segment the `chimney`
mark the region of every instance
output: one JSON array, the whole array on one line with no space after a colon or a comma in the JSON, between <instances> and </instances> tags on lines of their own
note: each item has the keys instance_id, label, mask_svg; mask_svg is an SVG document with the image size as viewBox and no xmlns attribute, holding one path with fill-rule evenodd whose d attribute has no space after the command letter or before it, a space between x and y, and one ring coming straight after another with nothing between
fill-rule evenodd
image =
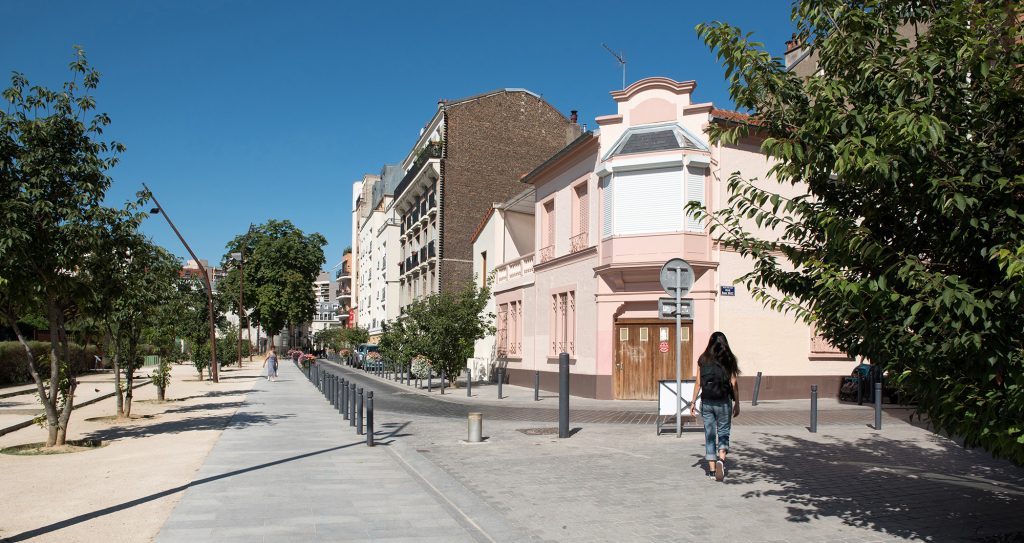
<instances>
[{"instance_id":1,"label":"chimney","mask_svg":"<svg viewBox=\"0 0 1024 543\"><path fill-rule=\"evenodd\" d=\"M577 124L578 117L578 113L577 110L571 110L570 120L573 124Z\"/></svg>"},{"instance_id":2,"label":"chimney","mask_svg":"<svg viewBox=\"0 0 1024 543\"><path fill-rule=\"evenodd\" d=\"M566 127L566 143L567 145L571 143L582 134L581 126L578 123L578 110L571 110L570 115L570 125Z\"/></svg>"},{"instance_id":3,"label":"chimney","mask_svg":"<svg viewBox=\"0 0 1024 543\"><path fill-rule=\"evenodd\" d=\"M788 69L796 61L806 48L803 43L803 39L795 33L791 35L791 39L786 41L785 44L786 45L784 59L785 65Z\"/></svg>"}]
</instances>

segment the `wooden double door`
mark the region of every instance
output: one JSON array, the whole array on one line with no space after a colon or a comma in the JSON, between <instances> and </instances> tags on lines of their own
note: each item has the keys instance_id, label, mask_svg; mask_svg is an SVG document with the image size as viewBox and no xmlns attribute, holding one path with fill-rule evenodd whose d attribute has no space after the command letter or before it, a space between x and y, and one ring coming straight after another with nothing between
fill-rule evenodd
<instances>
[{"instance_id":1,"label":"wooden double door","mask_svg":"<svg viewBox=\"0 0 1024 543\"><path fill-rule=\"evenodd\" d=\"M615 326L615 354L613 370L614 391L616 399L631 399L646 400L657 399L657 384L659 380L676 378L676 351L675 322L664 320L638 321L617 322ZM681 330L682 342L682 378L689 378L693 375L692 356L692 323L683 322Z\"/></svg>"}]
</instances>

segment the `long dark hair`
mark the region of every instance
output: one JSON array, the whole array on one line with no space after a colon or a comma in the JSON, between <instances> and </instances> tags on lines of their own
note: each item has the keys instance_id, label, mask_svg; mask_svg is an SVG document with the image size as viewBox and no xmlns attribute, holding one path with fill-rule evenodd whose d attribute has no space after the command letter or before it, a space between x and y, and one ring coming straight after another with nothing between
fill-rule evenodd
<instances>
[{"instance_id":1,"label":"long dark hair","mask_svg":"<svg viewBox=\"0 0 1024 543\"><path fill-rule=\"evenodd\" d=\"M727 339L724 333L716 331L711 336L704 352L698 359L698 365L703 367L706 363L717 362L728 372L730 378L734 376L738 376L740 372L737 359L731 350Z\"/></svg>"}]
</instances>

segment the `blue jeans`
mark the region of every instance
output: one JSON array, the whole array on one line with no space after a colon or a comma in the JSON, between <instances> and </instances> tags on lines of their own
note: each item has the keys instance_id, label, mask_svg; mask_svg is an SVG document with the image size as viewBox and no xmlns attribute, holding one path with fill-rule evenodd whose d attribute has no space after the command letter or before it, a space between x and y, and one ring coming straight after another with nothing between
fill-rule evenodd
<instances>
[{"instance_id":1,"label":"blue jeans","mask_svg":"<svg viewBox=\"0 0 1024 543\"><path fill-rule=\"evenodd\" d=\"M729 442L731 429L732 403L727 402L702 402L701 406L705 435L706 460L712 461L717 459L717 450L729 451Z\"/></svg>"}]
</instances>

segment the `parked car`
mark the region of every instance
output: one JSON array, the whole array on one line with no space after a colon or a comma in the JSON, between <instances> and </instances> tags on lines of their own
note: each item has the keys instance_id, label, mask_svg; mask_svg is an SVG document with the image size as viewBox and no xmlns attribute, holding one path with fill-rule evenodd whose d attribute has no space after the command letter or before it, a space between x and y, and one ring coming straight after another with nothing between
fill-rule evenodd
<instances>
[{"instance_id":1,"label":"parked car","mask_svg":"<svg viewBox=\"0 0 1024 543\"><path fill-rule=\"evenodd\" d=\"M378 352L378 346L374 344L369 344L365 343L357 346L354 352L356 358L355 363L356 367L366 369L378 369L375 367L367 367L367 362L370 362L372 366L374 363L368 359L368 354L371 352Z\"/></svg>"}]
</instances>

